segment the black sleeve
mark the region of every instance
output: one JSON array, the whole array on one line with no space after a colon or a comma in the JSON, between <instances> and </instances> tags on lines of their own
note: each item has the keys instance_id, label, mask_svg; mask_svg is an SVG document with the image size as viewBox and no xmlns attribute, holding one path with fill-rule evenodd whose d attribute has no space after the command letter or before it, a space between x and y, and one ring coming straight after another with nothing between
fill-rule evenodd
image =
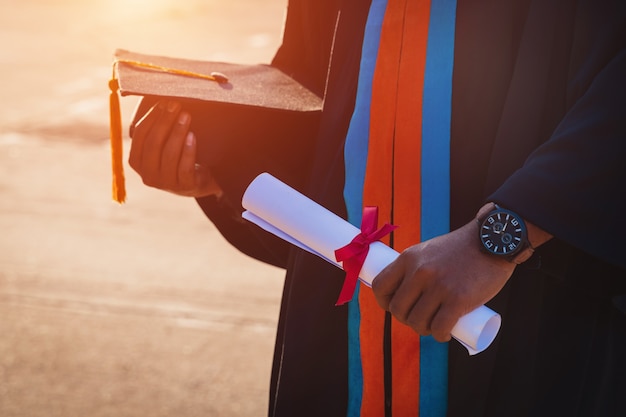
<instances>
[{"instance_id":1,"label":"black sleeve","mask_svg":"<svg viewBox=\"0 0 626 417\"><path fill-rule=\"evenodd\" d=\"M489 199L515 209L527 219L561 240L598 258L622 267L626 268L626 114L626 18L625 7L617 2L611 11L606 5L588 5L583 1L578 12L585 15L578 26L571 60L575 70L570 73L568 110L549 140L537 148L522 167L509 177L499 189Z\"/></svg>"},{"instance_id":2,"label":"black sleeve","mask_svg":"<svg viewBox=\"0 0 626 417\"><path fill-rule=\"evenodd\" d=\"M290 245L241 219L241 199L246 186L260 173L269 172L295 188L302 190L309 176L318 128L320 114L298 115L255 109L222 108L219 116L222 121L227 120L230 127L222 132L230 143L240 144L245 142L246 146L223 146L204 152L213 158L210 164L215 177L225 193L223 199L198 199L199 204L227 240L241 251L262 261L285 267ZM304 0L291 0L288 5L283 42L272 62L272 64L320 96L324 94L338 7L336 0L326 0L315 2Z\"/></svg>"},{"instance_id":3,"label":"black sleeve","mask_svg":"<svg viewBox=\"0 0 626 417\"><path fill-rule=\"evenodd\" d=\"M245 106L189 101L183 103L183 108L192 114L191 129L198 139L198 162L209 166L213 175L225 193L219 200L212 197L196 199L202 210L229 242L243 252L262 261L283 267L287 264L288 244L241 219L242 208L240 202L246 187L259 173L268 172L297 189L302 190L308 179L312 162L320 117L320 112L299 113ZM291 0L288 5L283 42L271 64L301 83L322 98L324 94L337 13L337 0L326 0L315 2L304 0ZM145 97L136 111L135 122L155 102L155 98Z\"/></svg>"}]
</instances>

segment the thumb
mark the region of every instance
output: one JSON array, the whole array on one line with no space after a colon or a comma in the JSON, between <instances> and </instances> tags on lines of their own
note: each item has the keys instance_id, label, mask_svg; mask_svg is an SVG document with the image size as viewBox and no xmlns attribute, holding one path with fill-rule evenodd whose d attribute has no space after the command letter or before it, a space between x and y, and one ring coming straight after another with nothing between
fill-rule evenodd
<instances>
[{"instance_id":1,"label":"thumb","mask_svg":"<svg viewBox=\"0 0 626 417\"><path fill-rule=\"evenodd\" d=\"M205 196L210 195L215 195L220 196L223 192L221 188L210 171L209 167L204 165L196 164L195 168L195 178L196 186L200 194Z\"/></svg>"}]
</instances>

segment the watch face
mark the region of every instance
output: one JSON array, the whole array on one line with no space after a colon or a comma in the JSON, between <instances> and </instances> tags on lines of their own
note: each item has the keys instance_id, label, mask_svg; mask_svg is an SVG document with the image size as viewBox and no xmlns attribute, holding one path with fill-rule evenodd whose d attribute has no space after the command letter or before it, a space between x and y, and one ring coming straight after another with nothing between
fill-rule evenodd
<instances>
[{"instance_id":1,"label":"watch face","mask_svg":"<svg viewBox=\"0 0 626 417\"><path fill-rule=\"evenodd\" d=\"M504 209L496 209L488 214L485 219L481 222L479 231L481 243L487 251L493 254L501 256L509 256L514 254L521 250L526 239L526 229L523 221L514 213Z\"/></svg>"}]
</instances>

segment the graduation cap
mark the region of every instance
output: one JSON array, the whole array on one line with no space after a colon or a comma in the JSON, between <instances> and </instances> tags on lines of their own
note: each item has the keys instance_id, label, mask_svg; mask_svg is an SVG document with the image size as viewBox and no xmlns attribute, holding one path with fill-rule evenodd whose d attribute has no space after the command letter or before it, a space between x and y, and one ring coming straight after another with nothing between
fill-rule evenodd
<instances>
[{"instance_id":1,"label":"graduation cap","mask_svg":"<svg viewBox=\"0 0 626 417\"><path fill-rule=\"evenodd\" d=\"M110 91L110 130L113 178L113 199L121 203L125 200L125 192L122 156L122 123L120 114L119 95L123 96L134 95L148 97L166 97L207 104L213 103L229 106L243 106L257 113L262 109L266 114L291 113L304 115L317 114L321 111L323 99L277 68L267 65L245 65L185 59L142 54L123 50L116 50L112 78L109 83ZM274 120L270 117L268 123Z\"/></svg>"}]
</instances>

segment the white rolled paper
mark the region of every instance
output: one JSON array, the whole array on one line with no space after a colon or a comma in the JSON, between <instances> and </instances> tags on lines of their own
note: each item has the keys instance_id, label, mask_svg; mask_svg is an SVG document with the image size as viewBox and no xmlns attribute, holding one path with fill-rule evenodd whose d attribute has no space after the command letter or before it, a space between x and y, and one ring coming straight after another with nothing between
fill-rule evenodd
<instances>
[{"instance_id":1,"label":"white rolled paper","mask_svg":"<svg viewBox=\"0 0 626 417\"><path fill-rule=\"evenodd\" d=\"M342 268L342 264L335 260L335 250L348 244L361 232L358 228L267 173L263 173L253 180L244 193L242 204L246 210L243 217L269 232ZM452 330L452 336L457 340L473 355L486 349L495 338L500 328L501 316L486 306L482 306L460 318ZM397 258L399 253L381 242L375 242L370 245L370 250L359 275L362 282L369 286L378 273Z\"/></svg>"}]
</instances>

